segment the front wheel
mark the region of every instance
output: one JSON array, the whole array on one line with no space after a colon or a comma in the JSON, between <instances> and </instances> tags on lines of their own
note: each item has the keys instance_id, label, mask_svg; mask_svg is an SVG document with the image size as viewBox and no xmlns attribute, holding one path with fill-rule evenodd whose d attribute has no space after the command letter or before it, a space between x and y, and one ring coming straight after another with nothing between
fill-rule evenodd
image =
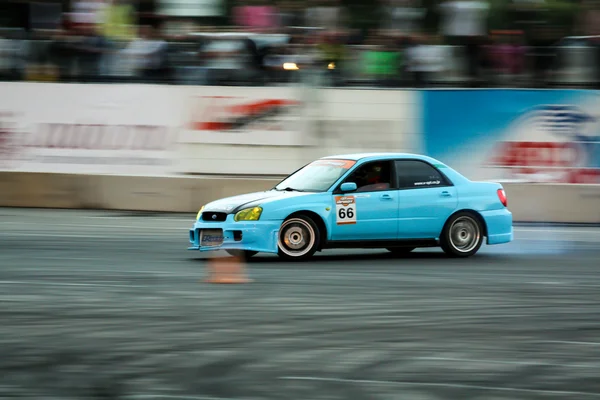
<instances>
[{"instance_id":1,"label":"front wheel","mask_svg":"<svg viewBox=\"0 0 600 400\"><path fill-rule=\"evenodd\" d=\"M482 225L479 220L472 214L463 212L452 216L445 226L440 239L442 249L448 254L455 257L468 257L476 254L483 242L483 232Z\"/></svg>"},{"instance_id":2,"label":"front wheel","mask_svg":"<svg viewBox=\"0 0 600 400\"><path fill-rule=\"evenodd\" d=\"M310 217L304 215L300 215L289 218L283 222L280 228L278 242L279 256L287 260L305 260L311 257L317 251L320 240L320 234L318 226Z\"/></svg>"}]
</instances>

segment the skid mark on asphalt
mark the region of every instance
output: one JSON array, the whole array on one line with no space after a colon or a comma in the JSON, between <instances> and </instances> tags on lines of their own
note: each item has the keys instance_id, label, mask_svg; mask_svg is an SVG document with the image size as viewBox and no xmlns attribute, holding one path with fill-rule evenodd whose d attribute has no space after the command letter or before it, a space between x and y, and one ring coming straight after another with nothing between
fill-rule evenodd
<instances>
[{"instance_id":1,"label":"skid mark on asphalt","mask_svg":"<svg viewBox=\"0 0 600 400\"><path fill-rule=\"evenodd\" d=\"M547 390L541 389L532 389L488 386L448 383L426 382L413 382L391 381L351 379L333 378L325 378L306 376L284 376L279 378L285 380L310 381L331 382L355 384L378 385L404 386L450 388L489 391L493 391L522 393L539 394L564 395L572 396L574 395L600 398L600 393L576 391Z\"/></svg>"}]
</instances>

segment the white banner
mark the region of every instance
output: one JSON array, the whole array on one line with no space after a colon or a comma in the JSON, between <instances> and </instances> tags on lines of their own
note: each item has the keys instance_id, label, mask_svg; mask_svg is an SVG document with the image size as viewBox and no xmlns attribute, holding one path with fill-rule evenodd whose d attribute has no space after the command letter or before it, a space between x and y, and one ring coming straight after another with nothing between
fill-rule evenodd
<instances>
[{"instance_id":1,"label":"white banner","mask_svg":"<svg viewBox=\"0 0 600 400\"><path fill-rule=\"evenodd\" d=\"M193 173L265 175L284 175L319 157L332 154L389 151L405 151L418 152L422 149L419 96L419 92L394 90L305 89L284 87L268 88L193 88L190 97L195 99L191 104L189 114L193 116L181 138L180 162L178 172Z\"/></svg>"},{"instance_id":2,"label":"white banner","mask_svg":"<svg viewBox=\"0 0 600 400\"><path fill-rule=\"evenodd\" d=\"M318 111L316 129L321 137L320 146L327 148L329 152L336 153L420 151L421 147L420 141L419 100L419 93L414 91L392 90L380 90L324 89L318 99Z\"/></svg>"},{"instance_id":3,"label":"white banner","mask_svg":"<svg viewBox=\"0 0 600 400\"><path fill-rule=\"evenodd\" d=\"M311 144L303 124L304 101L300 97L301 91L293 88L253 87L190 87L184 90L186 99L188 116L184 124L181 139L182 143L199 143L265 146L299 146Z\"/></svg>"},{"instance_id":4,"label":"white banner","mask_svg":"<svg viewBox=\"0 0 600 400\"><path fill-rule=\"evenodd\" d=\"M2 83L0 101L0 170L36 172L137 175L166 175L173 171L174 153L180 122L181 101L171 87L143 85L85 85L22 83Z\"/></svg>"},{"instance_id":5,"label":"white banner","mask_svg":"<svg viewBox=\"0 0 600 400\"><path fill-rule=\"evenodd\" d=\"M137 175L203 174L284 175L319 157L332 154L389 151L420 152L419 93L410 91L380 90L316 89L284 87L201 87L185 86L7 83L0 83L0 170L31 172Z\"/></svg>"}]
</instances>

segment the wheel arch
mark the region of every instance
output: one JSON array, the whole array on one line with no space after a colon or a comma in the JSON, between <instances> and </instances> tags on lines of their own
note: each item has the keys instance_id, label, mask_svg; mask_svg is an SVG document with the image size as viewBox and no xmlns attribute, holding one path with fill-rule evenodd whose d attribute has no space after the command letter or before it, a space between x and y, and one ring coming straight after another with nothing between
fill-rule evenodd
<instances>
[{"instance_id":1,"label":"wheel arch","mask_svg":"<svg viewBox=\"0 0 600 400\"><path fill-rule=\"evenodd\" d=\"M483 231L483 236L487 238L488 234L488 229L487 224L485 220L481 214L477 211L469 208L460 209L453 212L446 220L443 227L441 234L448 225L449 221L456 215L460 213L466 213L471 215L475 217L481 224Z\"/></svg>"},{"instance_id":2,"label":"wheel arch","mask_svg":"<svg viewBox=\"0 0 600 400\"><path fill-rule=\"evenodd\" d=\"M322 250L322 249L327 241L328 234L327 227L324 220L322 216L317 213L313 211L307 210L298 210L286 216L284 220L287 220L291 218L296 217L303 215L309 217L314 221L317 226L319 230L320 242L317 250Z\"/></svg>"}]
</instances>

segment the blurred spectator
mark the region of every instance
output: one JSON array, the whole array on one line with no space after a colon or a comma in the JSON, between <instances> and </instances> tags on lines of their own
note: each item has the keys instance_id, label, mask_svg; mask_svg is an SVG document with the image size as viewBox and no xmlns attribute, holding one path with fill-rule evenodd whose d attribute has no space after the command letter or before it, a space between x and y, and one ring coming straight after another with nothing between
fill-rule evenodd
<instances>
[{"instance_id":1,"label":"blurred spectator","mask_svg":"<svg viewBox=\"0 0 600 400\"><path fill-rule=\"evenodd\" d=\"M392 39L388 37L381 35L377 32L373 32L367 42L369 48L363 54L363 64L364 68L363 73L375 84L381 86L396 86L400 77L401 60L399 51Z\"/></svg>"},{"instance_id":2,"label":"blurred spectator","mask_svg":"<svg viewBox=\"0 0 600 400\"><path fill-rule=\"evenodd\" d=\"M304 10L301 2L292 0L282 1L279 5L276 17L277 17L277 24L279 28L283 31L294 27L298 28L304 26Z\"/></svg>"},{"instance_id":3,"label":"blurred spectator","mask_svg":"<svg viewBox=\"0 0 600 400\"><path fill-rule=\"evenodd\" d=\"M492 45L488 47L489 58L492 64L491 66L495 72L507 76L513 76L523 74L525 67L525 62L526 48L523 44L523 40L522 33L518 31L516 32L498 32L498 35L494 36L494 41Z\"/></svg>"},{"instance_id":4,"label":"blurred spectator","mask_svg":"<svg viewBox=\"0 0 600 400\"><path fill-rule=\"evenodd\" d=\"M278 23L278 11L276 7L269 4L269 2L262 0L245 0L239 2L233 9L233 21L235 25L250 31L268 31L277 27Z\"/></svg>"},{"instance_id":5,"label":"blurred spectator","mask_svg":"<svg viewBox=\"0 0 600 400\"><path fill-rule=\"evenodd\" d=\"M105 40L106 51L104 55L100 69L102 75L118 75L116 68L118 64L117 53L128 45L130 41L134 40L137 22L134 9L129 0L107 0L107 3L103 10L103 15L101 18L101 31Z\"/></svg>"},{"instance_id":6,"label":"blurred spectator","mask_svg":"<svg viewBox=\"0 0 600 400\"><path fill-rule=\"evenodd\" d=\"M307 26L313 28L317 28L329 31L339 32L348 29L349 25L349 13L346 7L342 5L341 0L309 0L309 6L305 12L305 21Z\"/></svg>"},{"instance_id":7,"label":"blurred spectator","mask_svg":"<svg viewBox=\"0 0 600 400\"><path fill-rule=\"evenodd\" d=\"M600 86L600 1L596 0L583 0L581 9L576 24L577 34L591 37L588 42L592 49L592 62L596 65L595 72L593 79L595 78L594 87L599 88Z\"/></svg>"},{"instance_id":8,"label":"blurred spectator","mask_svg":"<svg viewBox=\"0 0 600 400\"><path fill-rule=\"evenodd\" d=\"M16 80L22 78L22 72L26 69L25 60L26 50L25 41L11 37L0 30L0 80Z\"/></svg>"},{"instance_id":9,"label":"blurred spectator","mask_svg":"<svg viewBox=\"0 0 600 400\"><path fill-rule=\"evenodd\" d=\"M8 77L11 66L11 62L13 58L12 49L12 44L9 39L2 36L2 32L0 32L0 76Z\"/></svg>"},{"instance_id":10,"label":"blurred spectator","mask_svg":"<svg viewBox=\"0 0 600 400\"><path fill-rule=\"evenodd\" d=\"M417 39L416 44L407 50L407 56L408 70L413 73L415 84L419 87L426 87L431 85L439 74L443 72L446 55L445 47L439 44L440 39L434 36L423 36Z\"/></svg>"},{"instance_id":11,"label":"blurred spectator","mask_svg":"<svg viewBox=\"0 0 600 400\"><path fill-rule=\"evenodd\" d=\"M533 78L536 86L546 86L550 78L556 53L555 45L559 37L554 27L547 25L539 25L531 29L529 43L532 48L529 54L532 60Z\"/></svg>"},{"instance_id":12,"label":"blurred spectator","mask_svg":"<svg viewBox=\"0 0 600 400\"><path fill-rule=\"evenodd\" d=\"M103 15L99 23L101 24L103 33L107 40L114 44L118 43L121 44L127 43L135 37L136 22L135 11L129 0L107 0L108 2L103 9Z\"/></svg>"},{"instance_id":13,"label":"blurred spectator","mask_svg":"<svg viewBox=\"0 0 600 400\"><path fill-rule=\"evenodd\" d=\"M160 23L171 34L164 36L156 29L144 26L139 29L135 7L140 7L140 17L145 25L151 23L138 0L71 0L72 10L64 15L64 25L57 29L61 9L56 0L49 11L37 11L42 21L30 26L25 38L17 42L0 31L0 77L4 79L41 78L40 70L51 70L56 65L61 80L127 79L139 75L141 82L168 82L202 84L265 85L310 77L308 81L321 82L325 85L358 84L395 86L416 84L420 86L447 85L465 86L470 82L499 81L532 85L600 84L600 9L597 0L583 0L579 5L568 0L510 0L488 4L488 0L446 0L438 5L428 0L378 0L372 5L341 0L237 0L228 18L236 27L206 26L201 19L172 18ZM488 25L522 33L516 36L489 34Z\"/></svg>"},{"instance_id":14,"label":"blurred spectator","mask_svg":"<svg viewBox=\"0 0 600 400\"><path fill-rule=\"evenodd\" d=\"M481 65L481 50L482 40L487 34L487 19L489 8L488 2L480 0L448 0L441 4L440 8L442 15L442 33L446 38L447 43L454 46L461 46L464 48L469 78L474 79L479 77L479 69Z\"/></svg>"},{"instance_id":15,"label":"blurred spectator","mask_svg":"<svg viewBox=\"0 0 600 400\"><path fill-rule=\"evenodd\" d=\"M328 75L333 85L339 84L342 77L340 68L345 58L345 53L346 49L345 42L345 36L340 33L330 32L320 34L317 46L319 53L319 58L322 63L319 67L328 70Z\"/></svg>"},{"instance_id":16,"label":"blurred spectator","mask_svg":"<svg viewBox=\"0 0 600 400\"><path fill-rule=\"evenodd\" d=\"M150 82L165 80L168 76L169 70L167 63L167 55L168 45L166 41L159 37L158 33L152 26L144 26L139 29L139 37L133 40L124 51L124 55L131 56L134 58L133 68L136 76L140 76L144 80Z\"/></svg>"},{"instance_id":17,"label":"blurred spectator","mask_svg":"<svg viewBox=\"0 0 600 400\"><path fill-rule=\"evenodd\" d=\"M79 0L75 2L74 1L70 15L71 28L77 29L87 25L99 25L103 24L105 16L105 10L107 6L107 0Z\"/></svg>"},{"instance_id":18,"label":"blurred spectator","mask_svg":"<svg viewBox=\"0 0 600 400\"><path fill-rule=\"evenodd\" d=\"M426 9L421 6L420 0L383 0L378 11L378 17L380 21L380 29L390 34L405 36L409 36L420 33L421 29L421 25L426 13Z\"/></svg>"},{"instance_id":19,"label":"blurred spectator","mask_svg":"<svg viewBox=\"0 0 600 400\"><path fill-rule=\"evenodd\" d=\"M73 74L71 69L72 65L71 65L75 55L73 44L76 39L74 35L69 34L68 30L62 29L57 29L51 38L51 42L49 46L49 56L52 63L57 67L59 78L62 81L71 81Z\"/></svg>"},{"instance_id":20,"label":"blurred spectator","mask_svg":"<svg viewBox=\"0 0 600 400\"><path fill-rule=\"evenodd\" d=\"M600 35L600 1L594 0L583 0L581 4L581 9L577 17L577 23L575 27L578 35L587 36L596 36Z\"/></svg>"},{"instance_id":21,"label":"blurred spectator","mask_svg":"<svg viewBox=\"0 0 600 400\"><path fill-rule=\"evenodd\" d=\"M79 72L85 81L92 81L97 79L100 75L101 62L107 50L106 40L101 34L99 27L94 24L90 24L81 29L82 36L72 45L75 51L75 55Z\"/></svg>"},{"instance_id":22,"label":"blurred spectator","mask_svg":"<svg viewBox=\"0 0 600 400\"><path fill-rule=\"evenodd\" d=\"M526 44L530 43L532 30L537 26L541 25L548 24L549 14L545 0L510 0L507 9L507 14L508 20L506 24L508 29L513 30L521 30L524 34L524 40Z\"/></svg>"}]
</instances>

